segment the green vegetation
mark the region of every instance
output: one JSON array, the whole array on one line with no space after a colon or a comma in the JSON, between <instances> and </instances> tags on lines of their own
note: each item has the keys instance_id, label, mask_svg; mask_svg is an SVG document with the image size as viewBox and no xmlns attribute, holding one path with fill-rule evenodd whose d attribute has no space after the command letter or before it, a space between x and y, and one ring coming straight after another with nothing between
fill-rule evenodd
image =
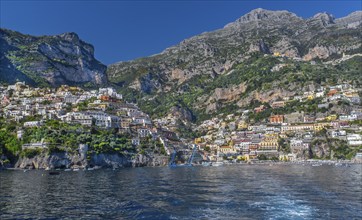
<instances>
[{"instance_id":1,"label":"green vegetation","mask_svg":"<svg viewBox=\"0 0 362 220\"><path fill-rule=\"evenodd\" d=\"M42 150L40 149L26 149L24 150L20 153L21 158L22 157L30 158L34 158L37 154L38 155L42 153Z\"/></svg>"},{"instance_id":2,"label":"green vegetation","mask_svg":"<svg viewBox=\"0 0 362 220\"><path fill-rule=\"evenodd\" d=\"M37 128L26 128L23 137L24 143L37 142L43 141L50 144L49 151L52 152L61 152L65 150L69 152L76 152L80 144L87 144L90 146L90 150L98 154L101 153L121 153L125 151L131 152L135 150L131 144L129 135L118 134L116 130L106 130L94 128L87 128L77 124L69 124L60 122L56 120L48 120L44 126ZM62 146L61 150L53 146Z\"/></svg>"},{"instance_id":3,"label":"green vegetation","mask_svg":"<svg viewBox=\"0 0 362 220\"><path fill-rule=\"evenodd\" d=\"M353 158L356 154L358 152L362 150L362 146L352 147L348 146L346 142L342 141L339 141L339 145L336 146L332 145L331 148L334 154L333 157L339 159L347 159L349 160Z\"/></svg>"},{"instance_id":4,"label":"green vegetation","mask_svg":"<svg viewBox=\"0 0 362 220\"><path fill-rule=\"evenodd\" d=\"M16 124L13 122L7 123L5 120L1 119L0 120L0 155L5 155L9 158L11 162L15 162L15 160L18 154L21 150L21 143L16 137Z\"/></svg>"}]
</instances>

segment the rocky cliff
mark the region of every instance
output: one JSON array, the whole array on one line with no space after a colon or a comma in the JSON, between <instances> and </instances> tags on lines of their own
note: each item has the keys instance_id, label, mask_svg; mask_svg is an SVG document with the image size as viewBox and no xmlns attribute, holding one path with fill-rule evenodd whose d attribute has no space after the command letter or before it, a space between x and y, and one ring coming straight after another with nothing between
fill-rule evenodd
<instances>
[{"instance_id":1,"label":"rocky cliff","mask_svg":"<svg viewBox=\"0 0 362 220\"><path fill-rule=\"evenodd\" d=\"M111 65L107 68L107 73L111 81L142 91L146 93L167 91L174 85L182 84L196 75L209 75L210 77L229 72L233 65L247 59L251 52L260 52L265 54L278 53L292 58L299 57L309 60L316 58L326 59L332 55L361 49L361 31L362 11L355 12L343 18L336 19L328 13L319 13L308 19L304 19L288 11L272 11L261 9L256 9L220 29L212 32L204 33L183 41L177 45L166 49L160 54L127 62L122 62Z\"/></svg>"},{"instance_id":2,"label":"rocky cliff","mask_svg":"<svg viewBox=\"0 0 362 220\"><path fill-rule=\"evenodd\" d=\"M139 154L134 157L127 156L123 156L118 154L97 154L91 155L89 159L81 159L79 155L70 155L66 153L54 153L50 155L43 153L44 154L37 155L32 158L22 157L18 160L14 167L24 169L44 169L48 168L52 169L63 168L77 168L96 167L94 166L113 168L130 167L153 166L166 166L168 163L169 157L163 156L152 156L143 155Z\"/></svg>"},{"instance_id":3,"label":"rocky cliff","mask_svg":"<svg viewBox=\"0 0 362 220\"><path fill-rule=\"evenodd\" d=\"M68 33L52 36L39 36L39 37L27 35L5 29L0 29L0 82L4 82L13 83L17 81L25 81L30 84L47 86L45 85L57 86L63 84L67 84L72 85L88 83L96 85L107 83L107 78L105 74L106 66L102 64L94 58L94 49L92 45L85 42L80 39L76 33Z\"/></svg>"},{"instance_id":4,"label":"rocky cliff","mask_svg":"<svg viewBox=\"0 0 362 220\"><path fill-rule=\"evenodd\" d=\"M176 106L189 110L195 115L209 113L217 113L226 108L247 106L253 98L262 102L281 98L285 94L294 94L304 91L303 84L313 84L313 80L325 66L332 74L348 74L332 65L326 66L322 62L341 57L344 53L349 55L362 52L362 11L355 12L345 17L337 19L327 13L319 13L309 19L304 19L289 11L272 11L261 9L255 9L219 30L204 33L185 40L176 45L166 49L161 53L153 56L126 62L121 62L110 65L107 69L107 73L109 80L120 87L125 96L134 101L142 100L140 106L146 111L152 114L161 115L169 114ZM301 79L300 75L314 72L312 76ZM318 61L317 65L309 64L311 60ZM266 93L273 94L272 98L265 97Z\"/></svg>"}]
</instances>

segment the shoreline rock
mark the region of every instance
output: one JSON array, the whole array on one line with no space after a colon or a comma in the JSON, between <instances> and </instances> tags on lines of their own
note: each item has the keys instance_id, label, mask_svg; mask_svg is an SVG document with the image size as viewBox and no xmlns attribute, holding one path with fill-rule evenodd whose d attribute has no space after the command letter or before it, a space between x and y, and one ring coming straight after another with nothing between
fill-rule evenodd
<instances>
[{"instance_id":1,"label":"shoreline rock","mask_svg":"<svg viewBox=\"0 0 362 220\"><path fill-rule=\"evenodd\" d=\"M14 166L15 169L58 169L81 168L99 167L106 168L111 168L115 169L125 167L164 166L168 165L169 157L165 156L153 156L137 154L134 158L128 156L117 154L95 154L91 155L89 160L84 159L82 160L79 155L72 155L65 153L55 153L50 155L44 154L37 155L33 158L29 158L23 157L18 159Z\"/></svg>"}]
</instances>

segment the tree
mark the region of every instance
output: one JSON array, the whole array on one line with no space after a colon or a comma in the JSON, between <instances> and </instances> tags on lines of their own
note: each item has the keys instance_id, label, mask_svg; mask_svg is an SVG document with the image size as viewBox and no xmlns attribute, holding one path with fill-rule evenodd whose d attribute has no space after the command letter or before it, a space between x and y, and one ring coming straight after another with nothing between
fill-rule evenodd
<instances>
[{"instance_id":1,"label":"tree","mask_svg":"<svg viewBox=\"0 0 362 220\"><path fill-rule=\"evenodd\" d=\"M256 157L260 160L267 160L268 159L266 155L262 154L261 154Z\"/></svg>"}]
</instances>

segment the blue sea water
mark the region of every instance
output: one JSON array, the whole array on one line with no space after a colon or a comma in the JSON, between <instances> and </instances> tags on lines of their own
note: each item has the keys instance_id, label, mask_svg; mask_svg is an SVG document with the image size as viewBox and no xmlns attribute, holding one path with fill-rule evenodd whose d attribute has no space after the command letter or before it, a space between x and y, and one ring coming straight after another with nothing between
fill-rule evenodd
<instances>
[{"instance_id":1,"label":"blue sea water","mask_svg":"<svg viewBox=\"0 0 362 220\"><path fill-rule=\"evenodd\" d=\"M70 172L60 171L60 175L48 175L48 171L34 170L26 172L15 170L0 171L0 219L180 219L362 219L362 165L352 165L348 167L338 167L331 165L323 165L319 167L296 165L240 165L238 166L206 167L180 167L174 168L164 167L126 168L118 170L102 170Z\"/></svg>"}]
</instances>

